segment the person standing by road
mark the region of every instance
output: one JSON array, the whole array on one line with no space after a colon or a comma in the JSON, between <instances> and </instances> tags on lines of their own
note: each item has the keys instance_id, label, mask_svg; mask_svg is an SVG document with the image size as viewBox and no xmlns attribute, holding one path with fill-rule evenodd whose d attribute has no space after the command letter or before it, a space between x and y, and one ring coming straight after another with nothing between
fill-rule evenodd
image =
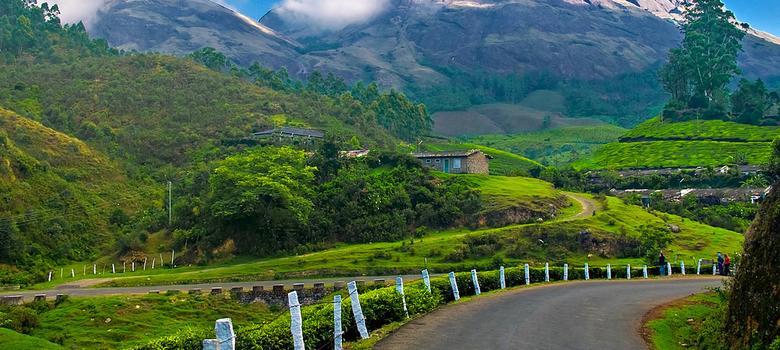
<instances>
[{"instance_id":1,"label":"person standing by road","mask_svg":"<svg viewBox=\"0 0 780 350\"><path fill-rule=\"evenodd\" d=\"M666 258L662 251L660 253L658 261L660 268L660 274L661 276L665 276L667 275L666 268Z\"/></svg>"},{"instance_id":2,"label":"person standing by road","mask_svg":"<svg viewBox=\"0 0 780 350\"><path fill-rule=\"evenodd\" d=\"M724 263L724 268L723 275L725 276L729 276L730 274L730 269L731 261L730 257L726 254L725 256Z\"/></svg>"},{"instance_id":3,"label":"person standing by road","mask_svg":"<svg viewBox=\"0 0 780 350\"><path fill-rule=\"evenodd\" d=\"M721 252L718 252L717 255L717 263L718 271L720 275L724 275L724 258Z\"/></svg>"}]
</instances>

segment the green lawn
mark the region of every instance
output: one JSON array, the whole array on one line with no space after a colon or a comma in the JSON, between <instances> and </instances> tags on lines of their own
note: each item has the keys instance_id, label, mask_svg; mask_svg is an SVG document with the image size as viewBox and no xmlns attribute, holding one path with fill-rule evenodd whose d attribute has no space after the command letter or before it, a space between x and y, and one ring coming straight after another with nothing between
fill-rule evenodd
<instances>
[{"instance_id":1,"label":"green lawn","mask_svg":"<svg viewBox=\"0 0 780 350\"><path fill-rule=\"evenodd\" d=\"M46 339L62 343L65 348L72 349L82 348L95 349L117 349L145 343L150 339L168 335L183 329L212 330L214 320L226 317L232 318L235 324L262 323L271 320L274 316L263 303L243 304L223 296L213 296L209 295L195 296L180 294L171 296L161 295L100 297L88 298L73 298L40 315L40 327L33 331L32 335L40 339Z\"/></svg>"},{"instance_id":2,"label":"green lawn","mask_svg":"<svg viewBox=\"0 0 780 350\"><path fill-rule=\"evenodd\" d=\"M501 150L471 143L434 143L425 145L426 151L442 151L467 150L478 149L495 158L490 161L490 171L491 175L509 175L526 174L530 169L542 167L540 163L529 159L522 156Z\"/></svg>"},{"instance_id":3,"label":"green lawn","mask_svg":"<svg viewBox=\"0 0 780 350\"><path fill-rule=\"evenodd\" d=\"M64 349L58 345L39 338L18 333L8 329L0 328L0 349L9 350L28 350L32 349L39 350L55 350Z\"/></svg>"},{"instance_id":4,"label":"green lawn","mask_svg":"<svg viewBox=\"0 0 780 350\"><path fill-rule=\"evenodd\" d=\"M487 135L479 136L468 139L472 143L484 145L527 157L548 165L564 165L591 154L593 150L602 145L618 141L619 137L626 133L627 129L608 124L604 125L569 127L550 129L541 131L511 135Z\"/></svg>"},{"instance_id":5,"label":"green lawn","mask_svg":"<svg viewBox=\"0 0 780 350\"><path fill-rule=\"evenodd\" d=\"M650 338L652 349L663 350L704 349L709 349L703 344L713 340L705 339L710 325L716 325L719 318L718 310L724 303L716 293L708 293L695 295L674 303L664 310L658 319L652 320L645 325L651 332Z\"/></svg>"},{"instance_id":6,"label":"green lawn","mask_svg":"<svg viewBox=\"0 0 780 350\"><path fill-rule=\"evenodd\" d=\"M625 134L622 138L631 139L643 138L657 140L704 140L715 141L719 140L751 142L770 142L780 137L780 127L760 126L715 120L704 120L681 122L661 122L661 118L653 118L639 125Z\"/></svg>"},{"instance_id":7,"label":"green lawn","mask_svg":"<svg viewBox=\"0 0 780 350\"><path fill-rule=\"evenodd\" d=\"M541 203L547 203L560 197L562 193L554 189L552 184L538 179L518 177L488 176L486 175L456 175L467 179L477 188L481 191L485 199L487 210L500 210L506 208L518 206L533 207Z\"/></svg>"},{"instance_id":8,"label":"green lawn","mask_svg":"<svg viewBox=\"0 0 780 350\"><path fill-rule=\"evenodd\" d=\"M347 276L383 274L416 273L426 265L434 271L443 272L451 270L464 271L473 268L485 269L494 268L497 256L508 266L516 266L522 263L542 266L545 262L579 264L588 261L592 264L642 264L646 262L642 257L617 258L613 255L601 257L597 248L588 249L577 246L578 237L583 232L589 232L594 238L607 243L616 243L621 236L637 237L641 234L640 227L644 225L664 226L668 223L679 226L682 230L673 236L673 242L664 250L675 264L677 259L685 259L690 267L695 259L712 257L719 251L732 253L741 251L743 236L734 232L708 226L666 214L654 215L637 206L627 205L617 198L607 197L606 206L599 209L596 216L584 219L573 219L571 210L556 220L539 224L515 225L502 228L471 231L466 229L450 230L431 233L422 238L400 242L347 245L340 244L328 250L304 255L241 262L209 267L188 267L175 270L160 270L152 274L137 274L133 276L122 276L104 285L126 286L226 281L243 281L331 276ZM452 258L465 249L467 253L460 259ZM540 245L539 238L546 242Z\"/></svg>"},{"instance_id":9,"label":"green lawn","mask_svg":"<svg viewBox=\"0 0 780 350\"><path fill-rule=\"evenodd\" d=\"M654 141L648 142L611 143L598 149L592 157L574 163L575 167L581 169L611 169L648 168L681 167L699 167L731 165L741 158L754 165L765 164L771 156L771 143L765 142L753 142L747 143L739 142L695 141Z\"/></svg>"}]
</instances>

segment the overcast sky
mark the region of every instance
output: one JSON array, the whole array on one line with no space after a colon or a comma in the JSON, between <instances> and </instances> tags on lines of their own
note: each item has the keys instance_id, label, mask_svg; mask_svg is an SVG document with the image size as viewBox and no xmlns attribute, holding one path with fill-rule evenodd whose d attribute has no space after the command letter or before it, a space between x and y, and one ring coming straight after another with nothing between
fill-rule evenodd
<instances>
[{"instance_id":1,"label":"overcast sky","mask_svg":"<svg viewBox=\"0 0 780 350\"><path fill-rule=\"evenodd\" d=\"M726 5L735 12L739 20L750 23L755 28L770 32L780 37L780 0L725 0ZM251 18L258 19L264 15L267 11L277 3L282 2L275 0L222 0ZM364 0L348 0L351 1L366 1ZM314 2L323 0L312 0ZM298 1L304 3L309 1Z\"/></svg>"}]
</instances>

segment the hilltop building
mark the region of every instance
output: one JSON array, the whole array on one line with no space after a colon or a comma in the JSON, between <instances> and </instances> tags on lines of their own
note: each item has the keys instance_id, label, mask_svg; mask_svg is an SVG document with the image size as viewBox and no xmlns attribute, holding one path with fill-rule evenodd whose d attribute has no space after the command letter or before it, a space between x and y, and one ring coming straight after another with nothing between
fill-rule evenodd
<instances>
[{"instance_id":1,"label":"hilltop building","mask_svg":"<svg viewBox=\"0 0 780 350\"><path fill-rule=\"evenodd\" d=\"M492 157L478 150L470 150L468 151L451 151L435 152L413 153L412 155L421 161L424 166L446 173L459 174L489 174L489 161Z\"/></svg>"},{"instance_id":2,"label":"hilltop building","mask_svg":"<svg viewBox=\"0 0 780 350\"><path fill-rule=\"evenodd\" d=\"M301 145L312 145L325 138L325 132L321 130L303 128L285 127L279 127L253 133L252 136L254 139L269 140L274 143L281 143Z\"/></svg>"}]
</instances>

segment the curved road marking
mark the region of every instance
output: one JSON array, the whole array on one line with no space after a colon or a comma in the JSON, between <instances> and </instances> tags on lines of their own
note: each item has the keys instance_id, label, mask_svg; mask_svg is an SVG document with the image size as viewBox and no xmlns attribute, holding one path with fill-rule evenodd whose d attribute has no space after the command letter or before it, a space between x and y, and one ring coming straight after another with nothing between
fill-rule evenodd
<instances>
[{"instance_id":1,"label":"curved road marking","mask_svg":"<svg viewBox=\"0 0 780 350\"><path fill-rule=\"evenodd\" d=\"M643 315L656 306L722 284L721 279L704 279L685 279L626 281L597 281L556 284L535 288L524 288L475 299L465 303L452 304L411 322L377 344L375 348L381 350L398 349L441 350L466 349L515 350L520 349L559 350L582 349L605 350L647 349L639 332Z\"/></svg>"}]
</instances>

